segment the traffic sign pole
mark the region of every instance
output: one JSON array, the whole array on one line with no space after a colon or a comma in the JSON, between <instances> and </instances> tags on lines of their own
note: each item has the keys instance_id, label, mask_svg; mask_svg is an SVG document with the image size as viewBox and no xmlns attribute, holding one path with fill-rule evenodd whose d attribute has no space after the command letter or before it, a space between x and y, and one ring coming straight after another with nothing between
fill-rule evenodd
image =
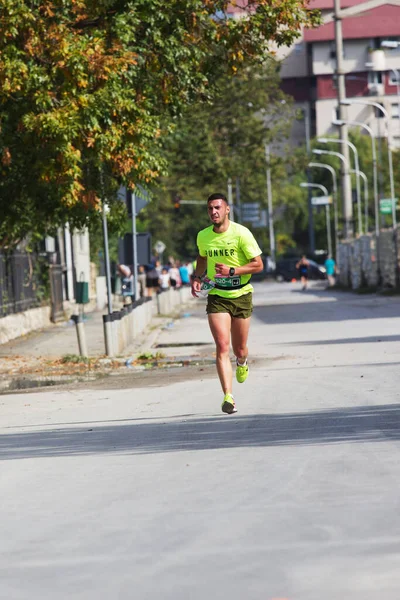
<instances>
[{"instance_id":1,"label":"traffic sign pole","mask_svg":"<svg viewBox=\"0 0 400 600\"><path fill-rule=\"evenodd\" d=\"M137 251L137 240L136 217L136 196L135 192L131 192L132 210L132 230L133 252L133 263L134 285L134 295L135 301L138 300L138 295L139 291L138 286L138 274Z\"/></svg>"}]
</instances>

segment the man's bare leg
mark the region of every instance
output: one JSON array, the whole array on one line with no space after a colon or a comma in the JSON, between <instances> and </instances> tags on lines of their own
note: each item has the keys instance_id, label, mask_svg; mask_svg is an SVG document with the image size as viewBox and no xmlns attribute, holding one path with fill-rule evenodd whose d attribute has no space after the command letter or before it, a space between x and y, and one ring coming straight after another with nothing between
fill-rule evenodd
<instances>
[{"instance_id":1,"label":"man's bare leg","mask_svg":"<svg viewBox=\"0 0 400 600\"><path fill-rule=\"evenodd\" d=\"M231 324L232 320L229 313L210 313L208 317L210 329L216 344L216 362L217 370L222 389L225 394L232 393L232 368L229 354L230 350Z\"/></svg>"},{"instance_id":2,"label":"man's bare leg","mask_svg":"<svg viewBox=\"0 0 400 600\"><path fill-rule=\"evenodd\" d=\"M248 354L248 349L247 344L249 332L251 317L245 319L241 318L233 318L231 328L232 345L233 351L237 359L240 364L244 364L246 362Z\"/></svg>"}]
</instances>

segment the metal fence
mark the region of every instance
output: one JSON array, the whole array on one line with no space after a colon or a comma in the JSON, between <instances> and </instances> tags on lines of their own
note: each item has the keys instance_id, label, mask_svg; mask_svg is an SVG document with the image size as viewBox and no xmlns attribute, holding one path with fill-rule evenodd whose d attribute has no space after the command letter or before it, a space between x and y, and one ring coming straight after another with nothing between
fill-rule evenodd
<instances>
[{"instance_id":1,"label":"metal fence","mask_svg":"<svg viewBox=\"0 0 400 600\"><path fill-rule=\"evenodd\" d=\"M10 314L19 313L38 306L48 303L49 299L49 282L48 267L39 255L31 253L14 252L7 254L0 253L0 318Z\"/></svg>"}]
</instances>

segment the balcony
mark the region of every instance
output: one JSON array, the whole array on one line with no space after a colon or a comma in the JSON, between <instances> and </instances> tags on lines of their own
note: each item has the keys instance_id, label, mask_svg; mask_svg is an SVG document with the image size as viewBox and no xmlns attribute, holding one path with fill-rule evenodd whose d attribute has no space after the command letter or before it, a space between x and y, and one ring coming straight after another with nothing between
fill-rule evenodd
<instances>
[{"instance_id":1,"label":"balcony","mask_svg":"<svg viewBox=\"0 0 400 600\"><path fill-rule=\"evenodd\" d=\"M386 60L385 51L381 49L368 49L368 61L365 65L372 71L379 71L381 72L386 70Z\"/></svg>"}]
</instances>

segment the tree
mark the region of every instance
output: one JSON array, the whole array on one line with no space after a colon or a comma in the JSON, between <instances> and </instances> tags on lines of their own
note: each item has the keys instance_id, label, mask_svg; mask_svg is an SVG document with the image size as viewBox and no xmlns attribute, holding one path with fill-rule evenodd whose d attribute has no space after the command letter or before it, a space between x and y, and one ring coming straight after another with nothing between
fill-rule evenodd
<instances>
[{"instance_id":1,"label":"tree","mask_svg":"<svg viewBox=\"0 0 400 600\"><path fill-rule=\"evenodd\" d=\"M2 246L12 245L31 232L44 233L68 220L72 225L81 226L97 214L101 197L107 196L111 203L120 184L152 183L166 170L166 164L161 147L161 141L185 106L198 101L208 102L213 98L215 83L226 73L234 74L263 57L272 41L278 45L291 44L302 25L311 26L319 22L318 12L308 10L307 0L282 0L278 2L248 0L243 19L229 19L227 15L228 0L89 0L0 0L0 163L1 167L0 198L1 215L0 242Z\"/></svg>"},{"instance_id":2,"label":"tree","mask_svg":"<svg viewBox=\"0 0 400 600\"><path fill-rule=\"evenodd\" d=\"M262 65L244 69L234 78L226 76L219 81L218 90L212 103L206 105L199 104L188 107L172 133L164 142L165 158L170 167L168 176L163 178L161 190L155 192L155 199L141 217L155 236L162 236L172 254L183 257L196 255L195 241L199 225L207 226L208 220L205 205L205 197L216 191L226 192L228 178L240 186L242 200L256 202L266 206L266 169L265 142L284 140L293 115L292 101L280 90L279 65L271 56ZM169 209L176 194L187 200L203 202L201 210L195 205L181 205L179 218L172 219L173 215ZM258 228L255 232L263 248L268 246L267 232ZM161 220L157 215L164 215Z\"/></svg>"}]
</instances>

